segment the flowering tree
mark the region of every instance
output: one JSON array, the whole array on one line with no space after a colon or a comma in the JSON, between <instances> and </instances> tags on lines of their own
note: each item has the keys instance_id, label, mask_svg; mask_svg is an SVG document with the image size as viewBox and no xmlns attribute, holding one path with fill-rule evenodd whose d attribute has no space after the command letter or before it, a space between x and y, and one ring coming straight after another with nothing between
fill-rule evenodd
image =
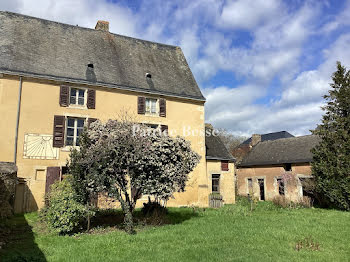
<instances>
[{"instance_id":1,"label":"flowering tree","mask_svg":"<svg viewBox=\"0 0 350 262\"><path fill-rule=\"evenodd\" d=\"M120 203L125 216L124 222L128 233L133 233L132 213L138 200L142 194L149 194L162 199L167 200L176 192L184 191L188 175L199 162L200 156L191 150L190 143L180 137L172 138L160 132L151 132L150 128L127 121L120 121L110 120L104 124L99 121L92 123L89 129L85 130L82 135L80 150L71 151L69 167L74 179L74 184L82 202L88 203L92 195L105 191L109 196L117 199Z\"/></svg>"}]
</instances>

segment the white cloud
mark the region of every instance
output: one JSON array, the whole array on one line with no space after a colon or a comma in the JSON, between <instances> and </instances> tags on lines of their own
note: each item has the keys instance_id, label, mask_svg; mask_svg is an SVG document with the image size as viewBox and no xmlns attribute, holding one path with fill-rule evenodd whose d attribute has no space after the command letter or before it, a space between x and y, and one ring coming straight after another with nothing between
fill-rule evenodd
<instances>
[{"instance_id":1,"label":"white cloud","mask_svg":"<svg viewBox=\"0 0 350 262\"><path fill-rule=\"evenodd\" d=\"M243 29L247 30L252 29L268 20L272 19L276 14L279 10L281 5L280 1L274 0L238 0L236 1L230 1L225 5L223 7L221 15L218 22L222 27L228 27L234 29Z\"/></svg>"},{"instance_id":2,"label":"white cloud","mask_svg":"<svg viewBox=\"0 0 350 262\"><path fill-rule=\"evenodd\" d=\"M340 14L336 14L334 18L329 22L324 25L321 30L322 33L330 33L342 26L346 25L350 25L350 3L349 1L345 1L344 8L343 6L342 11Z\"/></svg>"},{"instance_id":3,"label":"white cloud","mask_svg":"<svg viewBox=\"0 0 350 262\"><path fill-rule=\"evenodd\" d=\"M218 127L222 127L232 131L237 134L248 136L254 133L262 133L286 130L295 135L301 135L306 134L319 123L323 113L321 107L324 103L323 96L330 89L331 75L336 69L336 61L340 61L346 66L350 66L350 54L343 51L350 46L350 34L343 34L328 49L323 50L323 62L317 69L302 72L294 79L288 82L279 99L273 101L269 104L254 104L254 101L260 97L262 93L258 91L258 87L251 88L243 87L237 89L223 88L222 87L206 89L204 93L207 97L207 121Z\"/></svg>"}]
</instances>

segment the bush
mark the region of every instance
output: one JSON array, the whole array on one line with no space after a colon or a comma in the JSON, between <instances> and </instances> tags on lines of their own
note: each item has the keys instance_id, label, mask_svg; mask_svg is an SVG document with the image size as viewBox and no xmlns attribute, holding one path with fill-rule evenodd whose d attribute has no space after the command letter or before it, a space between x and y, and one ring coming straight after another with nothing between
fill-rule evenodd
<instances>
[{"instance_id":1,"label":"bush","mask_svg":"<svg viewBox=\"0 0 350 262\"><path fill-rule=\"evenodd\" d=\"M284 208L297 208L301 207L308 208L312 207L312 201L310 197L304 196L303 198L296 202L294 202L288 199L284 196L279 195L279 196L274 197L272 202L277 206Z\"/></svg>"},{"instance_id":2,"label":"bush","mask_svg":"<svg viewBox=\"0 0 350 262\"><path fill-rule=\"evenodd\" d=\"M167 213L167 209L159 203L155 201L150 201L150 199L147 203L143 203L143 207L141 210L144 216L149 216L155 214L153 213L161 214L165 214Z\"/></svg>"},{"instance_id":3,"label":"bush","mask_svg":"<svg viewBox=\"0 0 350 262\"><path fill-rule=\"evenodd\" d=\"M68 177L61 182L57 182L52 185L50 193L47 196L47 205L41 212L41 217L47 224L50 229L55 232L61 234L65 234L75 232L82 228L82 223L88 215L92 216L94 214L85 207L85 206L77 201L77 196L72 186L71 179L72 178Z\"/></svg>"},{"instance_id":4,"label":"bush","mask_svg":"<svg viewBox=\"0 0 350 262\"><path fill-rule=\"evenodd\" d=\"M300 200L298 204L300 204L298 205L305 208L309 208L313 206L313 202L312 198L311 198L307 196L302 196L304 197Z\"/></svg>"}]
</instances>

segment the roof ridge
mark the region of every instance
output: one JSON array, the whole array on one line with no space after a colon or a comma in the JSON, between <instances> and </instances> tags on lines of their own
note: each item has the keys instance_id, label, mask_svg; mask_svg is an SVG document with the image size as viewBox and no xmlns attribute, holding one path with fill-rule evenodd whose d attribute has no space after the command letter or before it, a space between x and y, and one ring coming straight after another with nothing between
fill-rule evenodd
<instances>
[{"instance_id":1,"label":"roof ridge","mask_svg":"<svg viewBox=\"0 0 350 262\"><path fill-rule=\"evenodd\" d=\"M269 132L270 133L260 134L262 135L266 135L280 133L284 133L282 132L290 133L288 131L284 130L283 131Z\"/></svg>"},{"instance_id":2,"label":"roof ridge","mask_svg":"<svg viewBox=\"0 0 350 262\"><path fill-rule=\"evenodd\" d=\"M317 135L310 134L308 135L296 136L284 138L274 139L276 140L270 140L262 141L257 144L260 144L270 142L270 143L275 142L280 142L280 141L296 139L309 136L315 136Z\"/></svg>"},{"instance_id":3,"label":"roof ridge","mask_svg":"<svg viewBox=\"0 0 350 262\"><path fill-rule=\"evenodd\" d=\"M96 32L104 32L102 31L91 28L61 22L51 20L43 18L33 16L24 14L7 11L4 11L0 10L0 14L7 14L20 16L38 20L57 24L71 27L84 30L88 30ZM118 34L111 32L106 32L112 35L119 37L131 39L152 44L154 44L171 48L175 49L178 48L182 49L181 48L180 46L167 44L148 40L143 39L124 35Z\"/></svg>"}]
</instances>

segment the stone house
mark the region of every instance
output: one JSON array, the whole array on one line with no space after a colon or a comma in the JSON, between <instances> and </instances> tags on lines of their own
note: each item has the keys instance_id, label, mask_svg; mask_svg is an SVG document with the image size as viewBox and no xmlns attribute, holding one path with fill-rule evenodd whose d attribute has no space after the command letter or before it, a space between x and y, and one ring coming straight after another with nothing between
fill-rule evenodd
<instances>
[{"instance_id":1,"label":"stone house","mask_svg":"<svg viewBox=\"0 0 350 262\"><path fill-rule=\"evenodd\" d=\"M95 29L79 27L8 12L0 12L0 113L2 117L0 132L0 161L8 161L16 163L18 170L18 177L25 191L16 193L17 212L22 212L35 210L43 206L45 192L54 181L59 180L66 171L66 164L71 147L79 147L79 135L82 129L97 119L103 122L109 119L118 119L120 112L126 112L134 117L136 122L148 124L153 128L168 130L170 134L185 136L191 143L192 148L202 157L200 163L190 175L190 179L184 193L175 194L175 198L168 202L169 206L191 205L208 206L208 197L210 192L211 182L207 174L204 128L204 106L205 100L193 76L180 47L161 44L110 33L108 22L98 20Z\"/></svg>"},{"instance_id":2,"label":"stone house","mask_svg":"<svg viewBox=\"0 0 350 262\"><path fill-rule=\"evenodd\" d=\"M296 137L283 138L272 140L267 140L261 143L258 135L254 135L252 140L253 144L251 149L243 158L241 162L237 165L236 174L238 194L246 196L249 194L261 200L271 200L276 196L282 195L292 201L297 201L307 194L304 187L309 179L312 178L311 173L311 169L312 155L311 150L320 141L317 136L311 135Z\"/></svg>"}]
</instances>

